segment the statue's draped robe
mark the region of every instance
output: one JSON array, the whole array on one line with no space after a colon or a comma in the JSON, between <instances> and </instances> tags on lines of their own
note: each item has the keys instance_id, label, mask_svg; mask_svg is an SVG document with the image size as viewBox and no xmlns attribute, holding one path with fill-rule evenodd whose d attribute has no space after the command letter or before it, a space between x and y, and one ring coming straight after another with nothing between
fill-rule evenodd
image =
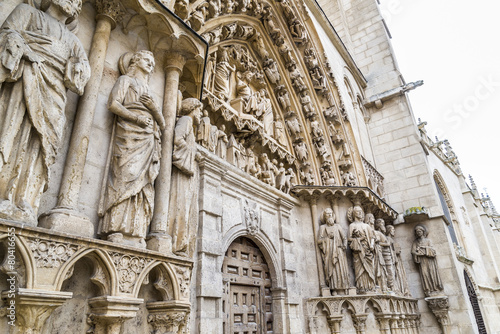
<instances>
[{"instance_id":1,"label":"statue's draped robe","mask_svg":"<svg viewBox=\"0 0 500 334\"><path fill-rule=\"evenodd\" d=\"M226 101L229 96L230 90L229 82L232 69L230 65L227 61L222 60L217 63L215 71L214 86L213 91L215 95L225 101Z\"/></svg>"},{"instance_id":2,"label":"statue's draped robe","mask_svg":"<svg viewBox=\"0 0 500 334\"><path fill-rule=\"evenodd\" d=\"M419 264L420 268L420 273L422 286L425 293L428 296L435 292L442 291L443 287L440 277L437 264L436 256L436 252L428 238L423 237L414 241L412 247L412 255L415 263Z\"/></svg>"},{"instance_id":3,"label":"statue's draped robe","mask_svg":"<svg viewBox=\"0 0 500 334\"><path fill-rule=\"evenodd\" d=\"M326 281L330 289L337 290L344 290L349 288L348 267L345 249L343 247L345 240L345 236L339 224L335 224L331 226L321 225L319 233L319 243L322 254L325 275L326 277Z\"/></svg>"},{"instance_id":4,"label":"statue's draped robe","mask_svg":"<svg viewBox=\"0 0 500 334\"><path fill-rule=\"evenodd\" d=\"M65 124L66 88L82 95L84 87L90 76L90 70L87 57L79 40L61 23L49 15L26 4L20 4L12 12L4 23L0 32L0 202L8 201L11 205L24 213L25 217L36 219L41 193L46 190L49 177L49 166L55 162L57 152L61 145ZM33 58L29 60L22 56L29 52ZM32 62L37 58L41 61Z\"/></svg>"},{"instance_id":5,"label":"statue's draped robe","mask_svg":"<svg viewBox=\"0 0 500 334\"><path fill-rule=\"evenodd\" d=\"M373 238L373 234L369 225L362 222L352 222L349 227L349 235L350 247L352 251L355 274L356 287L361 291L369 291L373 290L375 282L374 267L374 257L373 248L371 244Z\"/></svg>"},{"instance_id":6,"label":"statue's draped robe","mask_svg":"<svg viewBox=\"0 0 500 334\"><path fill-rule=\"evenodd\" d=\"M150 126L143 127L130 120L117 115L115 119L114 136L112 143L110 163L104 202L104 215L101 222L101 234L121 233L125 235L144 238L154 210L154 182L159 172L159 167L161 148L159 127L148 109L139 101L140 95L149 94L149 86L145 84L138 84L134 78L123 74L115 84L110 95L110 103L115 100L135 115L147 117L153 121Z\"/></svg>"},{"instance_id":7,"label":"statue's draped robe","mask_svg":"<svg viewBox=\"0 0 500 334\"><path fill-rule=\"evenodd\" d=\"M169 233L172 237L172 248L174 253L187 255L190 250L190 237L191 233L195 233L194 229L197 206L197 182L195 158L197 150L193 130L193 123L191 117L187 116L183 116L177 121L174 132L174 147L172 161L173 166L172 170L171 189L169 208L168 227Z\"/></svg>"}]
</instances>

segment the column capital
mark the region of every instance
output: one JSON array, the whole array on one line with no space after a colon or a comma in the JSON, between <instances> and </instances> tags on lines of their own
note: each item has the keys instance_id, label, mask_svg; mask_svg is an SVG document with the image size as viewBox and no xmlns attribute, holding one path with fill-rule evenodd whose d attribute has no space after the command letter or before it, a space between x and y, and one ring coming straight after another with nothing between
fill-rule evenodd
<instances>
[{"instance_id":1,"label":"column capital","mask_svg":"<svg viewBox=\"0 0 500 334\"><path fill-rule=\"evenodd\" d=\"M116 26L122 19L125 12L122 7L120 2L116 0L96 0L95 2L96 12L97 10L96 20L104 19L108 19L111 24L111 29L114 29Z\"/></svg>"},{"instance_id":2,"label":"column capital","mask_svg":"<svg viewBox=\"0 0 500 334\"><path fill-rule=\"evenodd\" d=\"M165 53L164 62L164 66L165 70L174 69L180 72L182 72L184 66L186 62L186 59L184 55L180 52L170 51L172 52L167 52Z\"/></svg>"}]
</instances>

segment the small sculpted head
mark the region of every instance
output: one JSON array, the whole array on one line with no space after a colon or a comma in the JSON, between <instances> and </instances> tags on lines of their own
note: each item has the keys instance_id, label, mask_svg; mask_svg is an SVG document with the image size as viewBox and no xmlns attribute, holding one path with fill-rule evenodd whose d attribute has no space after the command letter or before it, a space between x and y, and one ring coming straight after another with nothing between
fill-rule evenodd
<instances>
[{"instance_id":1,"label":"small sculpted head","mask_svg":"<svg viewBox=\"0 0 500 334\"><path fill-rule=\"evenodd\" d=\"M323 222L329 226L332 226L335 222L335 215L332 209L330 208L328 208L323 211Z\"/></svg>"},{"instance_id":2,"label":"small sculpted head","mask_svg":"<svg viewBox=\"0 0 500 334\"><path fill-rule=\"evenodd\" d=\"M369 225L373 228L374 228L375 218L373 214L371 213L367 213L365 217L365 223Z\"/></svg>"},{"instance_id":3,"label":"small sculpted head","mask_svg":"<svg viewBox=\"0 0 500 334\"><path fill-rule=\"evenodd\" d=\"M386 233L386 229L385 222L383 219L379 218L375 220L375 226L376 230L377 230L385 234Z\"/></svg>"},{"instance_id":4,"label":"small sculpted head","mask_svg":"<svg viewBox=\"0 0 500 334\"><path fill-rule=\"evenodd\" d=\"M189 116L193 119L193 123L196 125L200 124L202 113L202 107L203 105L198 99L194 98L187 98L182 101L180 112L181 116Z\"/></svg>"},{"instance_id":5,"label":"small sculpted head","mask_svg":"<svg viewBox=\"0 0 500 334\"><path fill-rule=\"evenodd\" d=\"M386 234L387 235L391 237L394 237L395 233L395 229L393 225L387 225L386 228L387 231Z\"/></svg>"},{"instance_id":6,"label":"small sculpted head","mask_svg":"<svg viewBox=\"0 0 500 334\"><path fill-rule=\"evenodd\" d=\"M417 225L414 230L416 237L419 238L426 237L427 235L427 230L425 226L421 225Z\"/></svg>"}]
</instances>

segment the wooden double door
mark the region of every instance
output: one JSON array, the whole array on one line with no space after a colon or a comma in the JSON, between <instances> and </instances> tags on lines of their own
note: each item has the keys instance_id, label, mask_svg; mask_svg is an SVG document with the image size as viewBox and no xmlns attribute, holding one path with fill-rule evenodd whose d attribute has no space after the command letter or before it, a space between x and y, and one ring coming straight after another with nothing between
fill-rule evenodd
<instances>
[{"instance_id":1,"label":"wooden double door","mask_svg":"<svg viewBox=\"0 0 500 334\"><path fill-rule=\"evenodd\" d=\"M222 270L224 283L224 297L222 302L224 329L224 334L254 334L273 333L272 297L271 294L271 279L266 261L258 246L248 238L240 237L233 242L226 252Z\"/></svg>"}]
</instances>

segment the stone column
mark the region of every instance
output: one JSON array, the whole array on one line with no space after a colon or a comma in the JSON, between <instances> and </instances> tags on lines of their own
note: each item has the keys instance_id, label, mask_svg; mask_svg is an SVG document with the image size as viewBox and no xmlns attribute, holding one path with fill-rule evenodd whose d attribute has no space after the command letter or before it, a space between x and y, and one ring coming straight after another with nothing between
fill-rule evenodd
<instances>
[{"instance_id":1,"label":"stone column","mask_svg":"<svg viewBox=\"0 0 500 334\"><path fill-rule=\"evenodd\" d=\"M23 334L25 333L40 334L43 326L45 322L56 308L60 306L67 300L72 298L73 292L62 292L39 290L35 290L19 288L16 292L15 299L8 299L8 291L3 292L1 297L6 299L7 317L8 321L14 320L9 316L11 313L8 307L13 304L15 319L15 327L12 327L14 333Z\"/></svg>"},{"instance_id":2,"label":"stone column","mask_svg":"<svg viewBox=\"0 0 500 334\"><path fill-rule=\"evenodd\" d=\"M312 224L316 254L316 258L318 270L318 277L320 285L321 292L321 296L326 297L331 295L330 289L326 284L325 276L320 250L318 244L318 236L317 236L319 229L319 219L317 205L317 196L312 195L308 198L310 205L312 220Z\"/></svg>"},{"instance_id":3,"label":"stone column","mask_svg":"<svg viewBox=\"0 0 500 334\"><path fill-rule=\"evenodd\" d=\"M390 324L390 330L392 334L399 334L401 333L399 327L398 323L399 317L400 316L393 316L389 322Z\"/></svg>"},{"instance_id":4,"label":"stone column","mask_svg":"<svg viewBox=\"0 0 500 334\"><path fill-rule=\"evenodd\" d=\"M148 249L155 250L164 253L172 253L171 237L167 232L167 224L170 195L172 164L173 139L177 113L178 99L179 79L186 61L185 57L181 53L175 52L170 52L165 55L165 84L163 106L163 113L166 125L162 135L162 141L161 145L162 151L162 155L159 174L155 182L155 202L154 213L147 244Z\"/></svg>"},{"instance_id":5,"label":"stone column","mask_svg":"<svg viewBox=\"0 0 500 334\"><path fill-rule=\"evenodd\" d=\"M143 299L125 297L107 296L102 296L89 299L90 311L88 318L88 322L93 328L93 334L120 334L122 329L122 325L125 321L135 317L139 309L139 305L143 303Z\"/></svg>"},{"instance_id":6,"label":"stone column","mask_svg":"<svg viewBox=\"0 0 500 334\"><path fill-rule=\"evenodd\" d=\"M91 71L91 76L83 95L80 99L74 122L68 153L63 173L62 181L59 192L57 206L48 212L41 215L39 226L67 233L90 237L94 236L94 226L86 216L78 212L78 202L89 144L89 140L98 97L111 30L115 28L123 13L119 1L115 0L96 0L96 26L91 44L89 60Z\"/></svg>"},{"instance_id":7,"label":"stone column","mask_svg":"<svg viewBox=\"0 0 500 334\"><path fill-rule=\"evenodd\" d=\"M272 297L273 317L274 321L273 322L273 331L276 333L283 333L290 332L290 327L288 322L289 316L287 313L286 308L285 302L287 289L282 287L275 288L271 288Z\"/></svg>"},{"instance_id":8,"label":"stone column","mask_svg":"<svg viewBox=\"0 0 500 334\"><path fill-rule=\"evenodd\" d=\"M327 319L331 334L340 334L340 328L341 322L343 318L342 316L329 316Z\"/></svg>"},{"instance_id":9,"label":"stone column","mask_svg":"<svg viewBox=\"0 0 500 334\"><path fill-rule=\"evenodd\" d=\"M161 301L157 302L151 302L146 305L149 312L148 318L148 322L153 328L152 333L159 334L175 334L186 333L186 329L188 326L190 312L191 308L189 303L183 303L175 301Z\"/></svg>"},{"instance_id":10,"label":"stone column","mask_svg":"<svg viewBox=\"0 0 500 334\"><path fill-rule=\"evenodd\" d=\"M378 314L376 314L376 319L378 323L380 332L382 334L391 334L391 330L389 325L390 315Z\"/></svg>"},{"instance_id":11,"label":"stone column","mask_svg":"<svg viewBox=\"0 0 500 334\"><path fill-rule=\"evenodd\" d=\"M367 314L361 314L357 315L353 315L353 324L356 330L356 333L359 334L365 334L366 330L366 324Z\"/></svg>"}]
</instances>

